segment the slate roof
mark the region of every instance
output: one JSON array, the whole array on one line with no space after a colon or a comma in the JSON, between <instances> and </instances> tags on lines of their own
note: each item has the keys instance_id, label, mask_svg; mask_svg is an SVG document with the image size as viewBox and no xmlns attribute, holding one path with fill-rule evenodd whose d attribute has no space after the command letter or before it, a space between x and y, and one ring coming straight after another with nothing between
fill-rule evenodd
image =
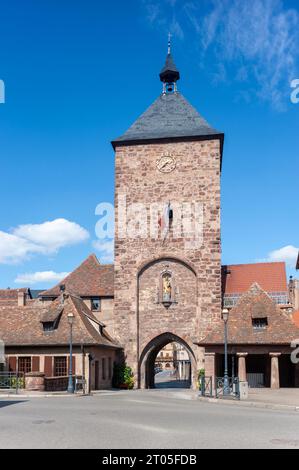
<instances>
[{"instance_id":1,"label":"slate roof","mask_svg":"<svg viewBox=\"0 0 299 470\"><path fill-rule=\"evenodd\" d=\"M82 297L90 297L94 296L105 297L113 297L114 293L114 265L101 265L95 254L91 254L83 263L58 284L54 287L41 293L39 297L57 297L60 293L60 285L64 284L67 291L74 293Z\"/></svg>"},{"instance_id":2,"label":"slate roof","mask_svg":"<svg viewBox=\"0 0 299 470\"><path fill-rule=\"evenodd\" d=\"M62 301L61 296L55 300L50 305L46 306L38 300L20 308L17 304L11 305L0 304L0 339L3 340L6 346L50 346L69 345L69 327L67 315L72 312L74 316L73 331L73 341L74 345L94 345L115 348L119 348L118 344L103 330L103 334L101 334L98 327L99 323L85 304L82 299L71 294L68 294L61 309ZM49 318L53 319L53 315L58 312L61 315L59 319L58 326L54 331L48 332L43 331L42 321L48 321Z\"/></svg>"},{"instance_id":3,"label":"slate roof","mask_svg":"<svg viewBox=\"0 0 299 470\"><path fill-rule=\"evenodd\" d=\"M133 142L138 143L151 140L193 138L207 138L213 136L223 139L223 134L212 127L208 123L184 97L179 93L161 94L156 100L134 123L124 134L112 142L114 148L118 145Z\"/></svg>"},{"instance_id":4,"label":"slate roof","mask_svg":"<svg viewBox=\"0 0 299 470\"><path fill-rule=\"evenodd\" d=\"M237 304L230 311L228 323L228 344L248 345L279 344L290 345L292 340L299 338L299 328L296 327L289 315L281 310L258 284L254 283L247 292L243 294ZM224 340L224 332L223 321L219 318L216 324L212 327L211 332L198 344L223 344ZM264 329L254 329L252 323L252 318L264 318L265 316L268 320L268 326Z\"/></svg>"},{"instance_id":5,"label":"slate roof","mask_svg":"<svg viewBox=\"0 0 299 470\"><path fill-rule=\"evenodd\" d=\"M285 262L271 262L269 263L262 263L246 264L222 266L222 286L224 294L237 294L246 292L254 282L258 283L264 291L271 293L272 292L288 292Z\"/></svg>"},{"instance_id":6,"label":"slate roof","mask_svg":"<svg viewBox=\"0 0 299 470\"><path fill-rule=\"evenodd\" d=\"M179 73L179 71L176 66L174 62L174 60L171 54L172 53L168 53L166 59L165 64L162 69L160 73L160 75L165 73L166 72L170 71L171 72L175 72Z\"/></svg>"}]
</instances>

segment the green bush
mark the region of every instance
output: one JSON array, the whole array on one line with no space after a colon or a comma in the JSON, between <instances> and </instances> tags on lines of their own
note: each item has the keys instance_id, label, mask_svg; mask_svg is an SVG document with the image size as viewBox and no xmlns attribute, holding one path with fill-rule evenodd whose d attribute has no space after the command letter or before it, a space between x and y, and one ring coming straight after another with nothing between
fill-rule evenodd
<instances>
[{"instance_id":1,"label":"green bush","mask_svg":"<svg viewBox=\"0 0 299 470\"><path fill-rule=\"evenodd\" d=\"M112 383L115 388L124 388L133 389L134 387L134 378L133 373L131 368L125 364L114 364L113 379Z\"/></svg>"},{"instance_id":2,"label":"green bush","mask_svg":"<svg viewBox=\"0 0 299 470\"><path fill-rule=\"evenodd\" d=\"M10 381L10 387L14 389L18 388L21 389L25 388L25 379L23 377L15 378L17 377L12 377Z\"/></svg>"},{"instance_id":3,"label":"green bush","mask_svg":"<svg viewBox=\"0 0 299 470\"><path fill-rule=\"evenodd\" d=\"M205 375L205 368L204 370L203 368L199 370L198 373L198 379L200 382L201 377L204 377Z\"/></svg>"}]
</instances>

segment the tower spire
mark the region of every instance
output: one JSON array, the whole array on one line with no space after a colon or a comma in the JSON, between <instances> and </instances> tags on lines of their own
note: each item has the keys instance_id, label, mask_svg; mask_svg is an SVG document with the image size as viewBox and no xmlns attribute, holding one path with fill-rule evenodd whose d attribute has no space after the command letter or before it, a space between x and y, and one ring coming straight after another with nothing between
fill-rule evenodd
<instances>
[{"instance_id":1,"label":"tower spire","mask_svg":"<svg viewBox=\"0 0 299 470\"><path fill-rule=\"evenodd\" d=\"M172 93L177 93L177 82L180 78L180 74L175 64L171 54L171 33L168 33L168 51L165 64L159 75L161 80L163 84L163 94Z\"/></svg>"},{"instance_id":2,"label":"tower spire","mask_svg":"<svg viewBox=\"0 0 299 470\"><path fill-rule=\"evenodd\" d=\"M171 53L171 34L169 31L168 36L168 55L172 54Z\"/></svg>"}]
</instances>

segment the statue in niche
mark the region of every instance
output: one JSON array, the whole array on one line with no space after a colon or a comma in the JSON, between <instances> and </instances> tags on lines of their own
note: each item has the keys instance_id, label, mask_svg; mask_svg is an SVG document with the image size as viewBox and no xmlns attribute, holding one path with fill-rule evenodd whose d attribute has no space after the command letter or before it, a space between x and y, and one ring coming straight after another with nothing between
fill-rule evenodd
<instances>
[{"instance_id":1,"label":"statue in niche","mask_svg":"<svg viewBox=\"0 0 299 470\"><path fill-rule=\"evenodd\" d=\"M163 281L162 285L163 293L163 301L171 301L172 295L172 290L171 275L167 273L168 274L164 274L162 279Z\"/></svg>"}]
</instances>

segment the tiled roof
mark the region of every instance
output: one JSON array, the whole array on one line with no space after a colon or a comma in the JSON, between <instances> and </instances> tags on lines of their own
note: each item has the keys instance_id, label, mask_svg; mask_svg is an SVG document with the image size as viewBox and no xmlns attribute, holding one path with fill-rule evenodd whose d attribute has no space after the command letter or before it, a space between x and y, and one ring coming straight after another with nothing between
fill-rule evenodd
<instances>
[{"instance_id":1,"label":"tiled roof","mask_svg":"<svg viewBox=\"0 0 299 470\"><path fill-rule=\"evenodd\" d=\"M256 282L240 299L236 306L231 309L228 322L228 344L250 344L290 344L292 340L299 338L299 329L294 324L290 316L281 310L261 288ZM211 331L204 340L200 341L200 344L223 344L223 328L223 321L219 318L218 322L212 327ZM252 320L258 318L264 318L266 317L268 321L268 326L264 329L260 329L254 330Z\"/></svg>"},{"instance_id":2,"label":"tiled roof","mask_svg":"<svg viewBox=\"0 0 299 470\"><path fill-rule=\"evenodd\" d=\"M54 287L41 293L39 297L57 297L60 293L60 285L64 284L67 291L74 293L82 297L100 296L101 297L112 297L114 294L114 265L101 265L95 255L91 254L83 263L58 284Z\"/></svg>"},{"instance_id":3,"label":"tiled roof","mask_svg":"<svg viewBox=\"0 0 299 470\"><path fill-rule=\"evenodd\" d=\"M200 137L217 136L222 139L224 134L211 127L208 123L186 99L179 93L161 94L156 100L134 123L124 134L112 142L114 147L120 143L165 139L190 137Z\"/></svg>"},{"instance_id":4,"label":"tiled roof","mask_svg":"<svg viewBox=\"0 0 299 470\"><path fill-rule=\"evenodd\" d=\"M229 265L222 267L222 288L224 294L237 294L246 292L254 282L258 283L265 292L288 292L285 263L281 262L272 262L270 263L257 263L251 264Z\"/></svg>"},{"instance_id":5,"label":"tiled roof","mask_svg":"<svg viewBox=\"0 0 299 470\"><path fill-rule=\"evenodd\" d=\"M24 294L28 294L27 295L30 299L31 297L30 289L28 288L11 289L7 288L8 289L0 289L0 300L17 300L18 298L18 294L19 292L23 292Z\"/></svg>"},{"instance_id":6,"label":"tiled roof","mask_svg":"<svg viewBox=\"0 0 299 470\"><path fill-rule=\"evenodd\" d=\"M299 310L298 310L292 313L292 319L295 325L299 328Z\"/></svg>"},{"instance_id":7,"label":"tiled roof","mask_svg":"<svg viewBox=\"0 0 299 470\"><path fill-rule=\"evenodd\" d=\"M33 302L23 307L0 304L0 339L3 340L6 346L15 346L37 345L42 346L51 345L68 345L69 341L69 327L67 315L72 312L74 316L73 331L73 341L74 345L78 345L82 343L86 345L97 345L111 347L115 348L119 346L103 330L103 336L99 330L97 321L91 322L93 316L83 301L78 297L68 294L64 301L63 308L61 308L62 302L61 296L45 307L43 303L39 301ZM50 332L44 332L43 329L42 321L53 321L53 312L60 312L60 316L57 329Z\"/></svg>"}]
</instances>

